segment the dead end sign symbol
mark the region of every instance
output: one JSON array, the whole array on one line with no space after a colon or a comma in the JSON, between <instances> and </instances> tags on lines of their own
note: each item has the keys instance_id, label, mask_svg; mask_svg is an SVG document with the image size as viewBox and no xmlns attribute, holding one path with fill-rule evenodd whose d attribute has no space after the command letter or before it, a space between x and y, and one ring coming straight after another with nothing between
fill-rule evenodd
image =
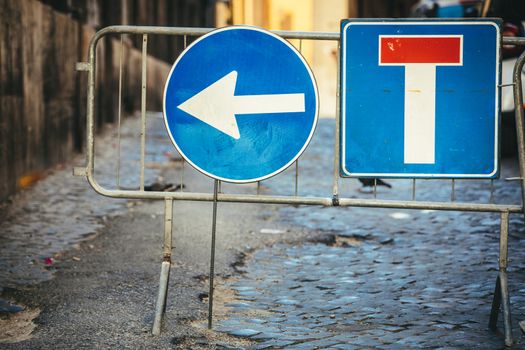
<instances>
[{"instance_id":1,"label":"dead end sign symbol","mask_svg":"<svg viewBox=\"0 0 525 350\"><path fill-rule=\"evenodd\" d=\"M463 37L459 35L441 36L416 35L410 36L395 36L379 35L379 65L388 66L404 66L405 71L404 138L404 163L435 164L435 114L436 92L436 68L442 66L462 66L462 43Z\"/></svg>"}]
</instances>

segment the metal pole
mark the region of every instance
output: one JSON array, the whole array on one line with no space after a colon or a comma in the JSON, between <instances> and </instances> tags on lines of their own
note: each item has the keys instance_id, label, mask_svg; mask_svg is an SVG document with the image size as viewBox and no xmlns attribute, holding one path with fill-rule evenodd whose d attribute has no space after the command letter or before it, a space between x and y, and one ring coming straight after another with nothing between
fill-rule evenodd
<instances>
[{"instance_id":1,"label":"metal pole","mask_svg":"<svg viewBox=\"0 0 525 350\"><path fill-rule=\"evenodd\" d=\"M140 176L140 191L144 191L145 165L145 154L146 132L146 102L147 80L147 48L148 38L147 34L143 34L142 53L142 80L141 103L141 139Z\"/></svg>"},{"instance_id":2,"label":"metal pole","mask_svg":"<svg viewBox=\"0 0 525 350\"><path fill-rule=\"evenodd\" d=\"M341 79L340 74L340 41L338 41L337 50L337 71L336 102L335 128L334 145L334 158L333 181L332 194L334 203L337 203L339 195L339 177L340 155L340 124L341 120L340 111L340 83Z\"/></svg>"},{"instance_id":3,"label":"metal pole","mask_svg":"<svg viewBox=\"0 0 525 350\"><path fill-rule=\"evenodd\" d=\"M294 193L297 198L298 195L298 188L299 170L299 161L298 158L295 162L295 189Z\"/></svg>"},{"instance_id":4,"label":"metal pole","mask_svg":"<svg viewBox=\"0 0 525 350\"><path fill-rule=\"evenodd\" d=\"M499 268L507 270L508 264L508 239L509 217L509 212L502 212L500 216L501 217L500 222L500 243L499 264Z\"/></svg>"},{"instance_id":5,"label":"metal pole","mask_svg":"<svg viewBox=\"0 0 525 350\"><path fill-rule=\"evenodd\" d=\"M295 162L295 173L294 194L297 198L298 195L298 191L299 175L299 160L298 158ZM299 41L299 51L302 55L302 44L303 42L301 38Z\"/></svg>"},{"instance_id":6,"label":"metal pole","mask_svg":"<svg viewBox=\"0 0 525 350\"><path fill-rule=\"evenodd\" d=\"M119 66L119 72L118 95L118 113L117 136L117 153L116 176L116 183L117 189L120 189L120 179L121 157L121 127L122 105L122 75L123 53L123 35L121 35L120 38Z\"/></svg>"},{"instance_id":7,"label":"metal pole","mask_svg":"<svg viewBox=\"0 0 525 350\"><path fill-rule=\"evenodd\" d=\"M482 16L480 17L487 17L487 15L491 5L491 0L484 0L483 5L482 12Z\"/></svg>"},{"instance_id":8,"label":"metal pole","mask_svg":"<svg viewBox=\"0 0 525 350\"><path fill-rule=\"evenodd\" d=\"M213 311L213 304L214 282L214 275L215 253L216 230L217 218L217 202L218 194L219 180L215 180L214 183L213 208L212 217L212 228L211 247L210 262L209 285L209 299L208 322L208 329L212 329Z\"/></svg>"},{"instance_id":9,"label":"metal pole","mask_svg":"<svg viewBox=\"0 0 525 350\"><path fill-rule=\"evenodd\" d=\"M185 164L185 160L182 156L182 153L181 155L182 161L181 160L181 165L180 184L180 191L183 192L184 188L184 180ZM188 48L187 47L187 35L184 35L183 40L184 49Z\"/></svg>"},{"instance_id":10,"label":"metal pole","mask_svg":"<svg viewBox=\"0 0 525 350\"><path fill-rule=\"evenodd\" d=\"M522 79L521 77L523 68L525 63L525 52L523 52L516 62L513 73L514 91L515 118L518 148L518 154L520 170L522 193L522 204L524 207L524 215L525 213L525 134L524 132L525 122L523 102Z\"/></svg>"}]
</instances>

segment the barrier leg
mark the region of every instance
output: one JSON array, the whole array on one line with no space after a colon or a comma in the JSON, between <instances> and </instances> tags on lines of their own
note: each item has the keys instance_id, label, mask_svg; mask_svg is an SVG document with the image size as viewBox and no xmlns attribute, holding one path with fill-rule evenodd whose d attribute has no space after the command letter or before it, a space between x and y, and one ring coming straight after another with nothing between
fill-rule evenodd
<instances>
[{"instance_id":1,"label":"barrier leg","mask_svg":"<svg viewBox=\"0 0 525 350\"><path fill-rule=\"evenodd\" d=\"M490 316L489 324L489 328L494 331L498 330L497 329L497 323L499 315L501 304L501 286L499 273L496 281Z\"/></svg>"},{"instance_id":2,"label":"barrier leg","mask_svg":"<svg viewBox=\"0 0 525 350\"><path fill-rule=\"evenodd\" d=\"M164 253L159 282L159 290L156 304L155 315L152 331L154 335L160 334L162 322L162 319L166 309L169 278L171 263L172 237L172 227L173 205L173 201L170 199L165 199L164 243L164 247L163 251Z\"/></svg>"},{"instance_id":3,"label":"barrier leg","mask_svg":"<svg viewBox=\"0 0 525 350\"><path fill-rule=\"evenodd\" d=\"M167 297L168 293L167 292L169 284L170 279L170 275L171 263L170 261L168 268L166 284L167 288L166 289L166 293L164 293L164 300L163 315L166 311L167 303ZM161 275L162 273L162 267L161 269Z\"/></svg>"},{"instance_id":4,"label":"barrier leg","mask_svg":"<svg viewBox=\"0 0 525 350\"><path fill-rule=\"evenodd\" d=\"M213 313L214 289L215 260L215 245L216 237L217 215L217 206L218 188L220 184L218 180L214 180L214 194L212 218L212 229L211 246L210 263L209 286L209 298L208 321L208 329L212 329Z\"/></svg>"},{"instance_id":5,"label":"barrier leg","mask_svg":"<svg viewBox=\"0 0 525 350\"><path fill-rule=\"evenodd\" d=\"M505 345L510 346L513 344L512 330L511 317L510 302L510 298L508 289L507 276L507 271L500 271L501 292L503 312L504 329L505 341Z\"/></svg>"},{"instance_id":6,"label":"barrier leg","mask_svg":"<svg viewBox=\"0 0 525 350\"><path fill-rule=\"evenodd\" d=\"M168 277L170 270L170 262L163 262L161 268L160 280L159 285L159 291L156 306L154 323L153 324L152 333L159 336L161 328L162 320L165 308L166 300L168 285Z\"/></svg>"},{"instance_id":7,"label":"barrier leg","mask_svg":"<svg viewBox=\"0 0 525 350\"><path fill-rule=\"evenodd\" d=\"M497 330L497 322L501 306L502 307L503 315L504 329L505 345L510 347L513 343L511 318L510 301L508 286L507 270L508 262L508 234L509 212L501 212L500 244L499 271L498 277L497 277L489 324L489 328L493 330Z\"/></svg>"}]
</instances>

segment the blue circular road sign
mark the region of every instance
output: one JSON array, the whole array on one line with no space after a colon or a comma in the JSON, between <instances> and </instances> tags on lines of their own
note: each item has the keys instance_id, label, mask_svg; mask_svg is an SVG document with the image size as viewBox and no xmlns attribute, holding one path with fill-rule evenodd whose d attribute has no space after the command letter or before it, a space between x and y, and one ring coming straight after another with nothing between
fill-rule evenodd
<instances>
[{"instance_id":1,"label":"blue circular road sign","mask_svg":"<svg viewBox=\"0 0 525 350\"><path fill-rule=\"evenodd\" d=\"M313 75L304 58L289 42L270 32L254 27L234 26L215 30L197 39L178 57L169 74L164 91L164 119L172 142L184 158L199 171L215 179L237 183L259 181L277 174L293 163L306 148L313 134L317 123L319 103L317 89Z\"/></svg>"}]
</instances>

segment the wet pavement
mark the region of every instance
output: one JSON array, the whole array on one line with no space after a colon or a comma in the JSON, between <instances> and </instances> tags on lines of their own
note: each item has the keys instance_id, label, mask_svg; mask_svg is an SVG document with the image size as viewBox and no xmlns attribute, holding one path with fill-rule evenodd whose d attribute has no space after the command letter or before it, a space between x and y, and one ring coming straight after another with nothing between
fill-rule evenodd
<instances>
[{"instance_id":1,"label":"wet pavement","mask_svg":"<svg viewBox=\"0 0 525 350\"><path fill-rule=\"evenodd\" d=\"M503 348L503 338L487 330L488 321L498 264L499 216L493 214L381 209L292 206L254 206L220 203L218 233L218 280L215 330L247 344L244 348L353 349L496 349ZM135 344L150 344L151 348L179 347L187 343L193 328L199 334L206 306L206 271L208 260L194 256L206 256L209 231L209 202L197 207L176 202L175 251L171 284L177 296L167 309L165 336L154 340L143 336L149 330L156 286L159 260L149 256L132 256L147 267L147 271L134 272L131 278L122 270L109 266L98 283L108 290L109 295L100 286L95 293L102 300L109 297L128 306L120 311L114 325L91 309L104 307L74 288L73 295L53 296L36 337L28 346L50 343L46 339L66 332L71 316L80 324L89 320L88 328L104 334L111 327L105 340L92 336L89 344L118 344L130 349ZM1 210L2 231L0 235L0 287L17 289L51 279L63 252L94 236L103 229L109 233L99 240L112 247L121 247L133 239L138 250L152 240L132 233L139 222L145 227L156 222L154 232L161 232L162 207L157 204L132 213L137 202L104 198L93 191L83 178L75 178L66 170L57 170L43 181L18 195ZM517 163L511 159L503 162L502 179L493 182L470 180L452 181L422 180L416 182L416 199L437 201L521 203L519 183L503 180L518 175ZM159 114L149 118L146 154L146 184L186 183L188 191L211 192L213 182L183 165L166 137ZM120 179L116 177L118 140L111 129L97 146L96 178L105 188L139 188L139 118L124 123L121 145ZM331 197L333 160L333 120L321 120L311 145L299 161L298 195ZM509 282L516 349L523 348L517 322L525 318L525 230L522 215L510 215ZM412 200L413 189L411 180L388 180L393 189L380 188L375 196L371 191L361 191L361 184L355 179L338 180L342 197ZM293 167L261 184L260 191L265 194L293 195L295 191L295 171ZM89 286L93 272L88 266L75 267L61 264L66 281L80 281ZM212 344L205 338L189 348L236 348L239 342L227 338ZM256 193L256 186L223 184L222 190L227 193ZM64 322L53 310L55 301L65 299L70 304L59 308L66 316L66 322L50 327L44 322ZM117 278L131 296L106 284L109 277ZM95 269L106 269L101 257L88 254L84 261L97 258ZM130 325L120 339L117 320ZM124 231L116 244L110 230ZM200 221L184 222L198 216L195 211L205 212ZM238 224L233 221L237 212L244 218ZM83 328L74 330L72 334L84 334ZM154 245L149 250L160 252L160 246ZM62 339L63 349L72 339ZM236 255L242 260L229 265ZM234 295L221 299L221 293ZM121 259L120 254L107 259Z\"/></svg>"},{"instance_id":2,"label":"wet pavement","mask_svg":"<svg viewBox=\"0 0 525 350\"><path fill-rule=\"evenodd\" d=\"M72 248L79 243L93 238L99 230L103 228L106 221L123 213L128 207L127 200L116 200L103 197L93 191L84 178L72 176L71 163L65 169L63 165L52 170L44 180L14 196L0 207L0 221L2 226L0 236L0 293L2 288L18 288L48 280L52 277L54 270L54 262L58 259L61 252ZM121 174L125 174L118 182L122 188L138 187L139 175L136 165L139 160L139 152L133 151L137 145L140 119L132 118L123 125L121 143ZM108 128L96 149L96 176L101 185L117 187L116 175L118 138L114 129ZM149 164L157 162L161 159L165 161L164 149L158 146L154 137L147 140L151 150L154 146L159 152L147 154L146 159ZM148 185L158 180L159 170L152 167L146 168L145 181ZM155 130L159 130L158 124L150 123L150 133L156 135ZM74 162L78 165L86 164L83 157L77 157Z\"/></svg>"},{"instance_id":3,"label":"wet pavement","mask_svg":"<svg viewBox=\"0 0 525 350\"><path fill-rule=\"evenodd\" d=\"M255 252L248 260L240 278L227 282L223 288L234 290L235 299L225 304L227 317L217 323L216 330L256 341L255 349L414 349L504 349L503 338L488 330L488 323L498 266L499 238L499 214L356 208L284 207L280 209L281 219L277 226L301 228L317 233L313 241L295 245L277 244ZM476 202L520 203L519 183L503 180L519 174L515 160L504 160L501 180L489 181L457 180L453 187L450 180L417 180L416 185L416 200ZM312 144L300 162L300 194L329 196L331 160L332 121L322 120ZM509 279L515 348L525 348L517 322L525 317L525 230L522 215L510 215L509 255L510 259ZM412 180L388 180L394 186L391 190L382 188L375 194L376 198L412 200ZM289 169L286 175L264 182L265 193L294 193L294 170ZM339 180L343 196L357 198L374 198L372 191L362 192L357 180Z\"/></svg>"}]
</instances>

